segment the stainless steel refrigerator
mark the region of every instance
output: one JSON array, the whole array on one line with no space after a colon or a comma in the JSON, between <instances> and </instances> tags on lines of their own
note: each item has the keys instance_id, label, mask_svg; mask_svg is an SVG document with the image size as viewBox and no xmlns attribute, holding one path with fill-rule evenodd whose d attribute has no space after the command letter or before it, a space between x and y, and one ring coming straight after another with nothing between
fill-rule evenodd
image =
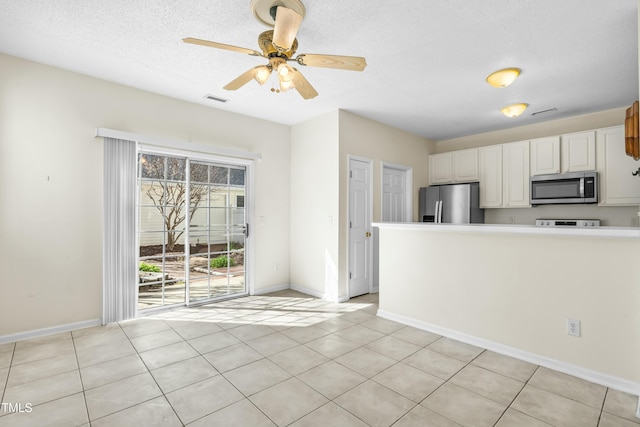
<instances>
[{"instance_id":1,"label":"stainless steel refrigerator","mask_svg":"<svg viewBox=\"0 0 640 427\"><path fill-rule=\"evenodd\" d=\"M420 188L419 199L420 206L419 211L419 217L422 222L464 224L473 223L484 223L484 209L479 208L479 183L472 183L443 185Z\"/></svg>"}]
</instances>

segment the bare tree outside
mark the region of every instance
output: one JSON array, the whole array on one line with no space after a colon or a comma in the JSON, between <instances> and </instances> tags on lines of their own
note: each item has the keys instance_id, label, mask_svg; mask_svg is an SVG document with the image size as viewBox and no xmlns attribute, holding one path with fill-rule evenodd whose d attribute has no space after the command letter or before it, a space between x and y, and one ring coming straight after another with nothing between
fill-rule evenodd
<instances>
[{"instance_id":1,"label":"bare tree outside","mask_svg":"<svg viewBox=\"0 0 640 427\"><path fill-rule=\"evenodd\" d=\"M187 198L186 169L186 159L143 154L140 161L142 178L152 179L145 192L162 216L167 234L166 248L168 252L174 251L177 242L184 233L184 227L180 228L186 218L188 208L190 221L201 203L206 197L209 190L207 185L198 184L193 181L207 182L207 168L191 170L192 181L189 190L190 207L186 203Z\"/></svg>"}]
</instances>

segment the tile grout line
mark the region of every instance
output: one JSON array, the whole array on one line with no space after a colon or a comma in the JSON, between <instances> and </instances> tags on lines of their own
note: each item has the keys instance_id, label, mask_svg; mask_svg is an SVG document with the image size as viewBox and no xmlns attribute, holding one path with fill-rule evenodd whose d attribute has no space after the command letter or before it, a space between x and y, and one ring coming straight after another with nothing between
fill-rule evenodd
<instances>
[{"instance_id":1,"label":"tile grout line","mask_svg":"<svg viewBox=\"0 0 640 427\"><path fill-rule=\"evenodd\" d=\"M81 369L80 368L80 363L78 357L74 334L72 330L71 334L71 338L78 371L78 375L80 379L80 383L82 388L82 392L84 404L84 407L87 421L91 426L91 421L89 413L87 401L86 396L84 383Z\"/></svg>"},{"instance_id":2,"label":"tile grout line","mask_svg":"<svg viewBox=\"0 0 640 427\"><path fill-rule=\"evenodd\" d=\"M503 418L506 413L510 408L526 415L541 422L546 423L546 422L535 417L529 414L519 411L511 406L524 390L540 367L539 365L536 365L536 368L528 379L525 381L523 386L514 397L508 405L494 425L495 425Z\"/></svg>"},{"instance_id":3,"label":"tile grout line","mask_svg":"<svg viewBox=\"0 0 640 427\"><path fill-rule=\"evenodd\" d=\"M7 370L7 374L5 379L5 383L3 387L2 395L0 395L0 403L4 401L4 397L6 393L6 390L8 386L9 377L11 373L11 369L13 365L13 361L15 354L16 347L16 343L14 341L13 346L11 353L12 353L10 358L9 363Z\"/></svg>"}]
</instances>

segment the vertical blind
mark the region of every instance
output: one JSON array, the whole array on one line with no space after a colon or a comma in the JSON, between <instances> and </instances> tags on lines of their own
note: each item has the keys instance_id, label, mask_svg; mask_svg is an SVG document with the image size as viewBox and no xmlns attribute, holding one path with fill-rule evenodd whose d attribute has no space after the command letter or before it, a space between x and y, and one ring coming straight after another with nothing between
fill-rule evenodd
<instances>
[{"instance_id":1,"label":"vertical blind","mask_svg":"<svg viewBox=\"0 0 640 427\"><path fill-rule=\"evenodd\" d=\"M102 323L105 324L133 318L136 314L137 285L136 250L136 175L137 168L136 143L132 141L104 137L104 166L103 205L104 218L103 233L103 310Z\"/></svg>"}]
</instances>

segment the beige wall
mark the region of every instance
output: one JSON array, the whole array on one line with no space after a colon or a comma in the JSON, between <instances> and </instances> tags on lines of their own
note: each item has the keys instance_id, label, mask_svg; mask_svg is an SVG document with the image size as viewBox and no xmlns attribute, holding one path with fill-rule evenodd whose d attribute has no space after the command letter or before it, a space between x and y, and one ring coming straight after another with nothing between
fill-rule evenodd
<instances>
[{"instance_id":1,"label":"beige wall","mask_svg":"<svg viewBox=\"0 0 640 427\"><path fill-rule=\"evenodd\" d=\"M414 217L417 217L417 189L427 184L427 155L434 150L435 143L342 110L326 114L313 120L293 126L291 133L291 278L293 286L333 300L347 297L348 259L347 232L348 180L348 156L353 155L373 160L373 219L379 221L381 208L381 183L382 161L413 167Z\"/></svg>"},{"instance_id":2,"label":"beige wall","mask_svg":"<svg viewBox=\"0 0 640 427\"><path fill-rule=\"evenodd\" d=\"M339 209L337 195L339 191L338 170L339 124L337 110L319 117L291 127L291 181L290 185L291 227L290 242L291 264L291 284L301 290L308 290L314 295L337 301L339 291L337 287L337 264L339 255L338 240L338 231Z\"/></svg>"},{"instance_id":3,"label":"beige wall","mask_svg":"<svg viewBox=\"0 0 640 427\"><path fill-rule=\"evenodd\" d=\"M382 176L382 161L407 166L413 168L413 221L418 217L418 196L419 188L428 185L428 155L435 151L435 142L402 131L343 110L340 110L340 153L339 157L340 171L340 243L339 279L341 295L347 296L348 270L348 162L348 155L363 157L373 161L373 222L381 221Z\"/></svg>"},{"instance_id":4,"label":"beige wall","mask_svg":"<svg viewBox=\"0 0 640 427\"><path fill-rule=\"evenodd\" d=\"M640 271L634 264L640 251L640 242L636 239L623 239L495 234L464 232L429 231L429 226L417 226L409 230L380 229L380 310L403 316L547 358L635 383L640 388L640 312L638 305L640 298ZM567 318L581 320L582 334L580 338L567 336L565 328Z\"/></svg>"},{"instance_id":5,"label":"beige wall","mask_svg":"<svg viewBox=\"0 0 640 427\"><path fill-rule=\"evenodd\" d=\"M101 318L102 248L102 140L94 137L97 126L190 142L263 153L255 165L255 211L257 222L253 228L256 245L256 290L289 283L289 176L289 127L176 100L9 56L0 54L0 250L2 305L0 312L0 336Z\"/></svg>"},{"instance_id":6,"label":"beige wall","mask_svg":"<svg viewBox=\"0 0 640 427\"><path fill-rule=\"evenodd\" d=\"M626 106L600 112L523 126L451 139L438 141L435 147L438 153L518 141L562 134L619 125L624 124Z\"/></svg>"}]
</instances>

